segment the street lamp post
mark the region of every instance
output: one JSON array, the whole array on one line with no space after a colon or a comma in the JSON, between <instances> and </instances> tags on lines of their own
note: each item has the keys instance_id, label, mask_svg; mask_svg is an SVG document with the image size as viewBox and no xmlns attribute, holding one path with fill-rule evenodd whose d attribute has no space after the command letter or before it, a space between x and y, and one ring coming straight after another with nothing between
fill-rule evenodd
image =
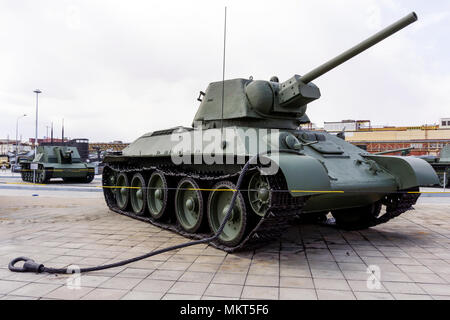
<instances>
[{"instance_id":1,"label":"street lamp post","mask_svg":"<svg viewBox=\"0 0 450 320\"><path fill-rule=\"evenodd\" d=\"M42 92L38 89L37 89L32 92L36 93L36 116L35 133L35 144L34 142L35 148L35 155L36 153L37 146L38 132L38 94Z\"/></svg>"},{"instance_id":2,"label":"street lamp post","mask_svg":"<svg viewBox=\"0 0 450 320\"><path fill-rule=\"evenodd\" d=\"M20 116L19 116L16 121L16 165L17 163L18 147L18 125L19 119L23 118L24 117L28 115L24 114Z\"/></svg>"},{"instance_id":3,"label":"street lamp post","mask_svg":"<svg viewBox=\"0 0 450 320\"><path fill-rule=\"evenodd\" d=\"M32 92L36 93L36 115L35 134L35 149L34 147L35 154L35 158L37 154L37 150L38 128L38 95L42 92L38 89L37 89ZM33 172L33 181L35 184L36 178L36 169L34 169Z\"/></svg>"}]
</instances>

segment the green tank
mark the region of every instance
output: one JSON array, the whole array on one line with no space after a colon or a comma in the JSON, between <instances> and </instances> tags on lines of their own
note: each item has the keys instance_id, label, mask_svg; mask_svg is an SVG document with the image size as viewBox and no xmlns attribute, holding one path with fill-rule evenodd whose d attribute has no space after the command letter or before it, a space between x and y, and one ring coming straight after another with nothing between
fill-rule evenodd
<instances>
[{"instance_id":1,"label":"green tank","mask_svg":"<svg viewBox=\"0 0 450 320\"><path fill-rule=\"evenodd\" d=\"M439 178L439 185L442 187L446 187L450 185L450 144L446 144L440 151L439 157L433 156L425 156L421 158L427 161L433 168L436 172Z\"/></svg>"},{"instance_id":2,"label":"green tank","mask_svg":"<svg viewBox=\"0 0 450 320\"><path fill-rule=\"evenodd\" d=\"M94 179L95 173L95 169L93 165L82 162L77 147L59 146L38 146L36 154L33 159L23 160L20 162L22 179L27 182L46 183L53 178L62 178L66 182L79 182L90 183Z\"/></svg>"},{"instance_id":3,"label":"green tank","mask_svg":"<svg viewBox=\"0 0 450 320\"><path fill-rule=\"evenodd\" d=\"M179 127L147 133L135 140L118 155L106 155L102 181L105 200L111 210L196 239L207 237L218 230L228 210L237 181L245 162L258 154L262 154L246 173L230 217L218 239L211 244L229 252L279 238L283 232L296 218L306 216L324 219L331 212L338 226L347 229L364 229L387 221L412 208L419 196L419 186L435 184L437 177L431 166L425 161L412 157L372 155L336 136L323 132L303 130L300 125L309 121L306 112L307 104L319 98L320 90L311 81L418 19L414 12L407 16L333 59L302 76L296 75L281 83L276 76L267 81L240 78L210 83L205 92L200 92L198 99L200 104L191 127Z\"/></svg>"}]
</instances>

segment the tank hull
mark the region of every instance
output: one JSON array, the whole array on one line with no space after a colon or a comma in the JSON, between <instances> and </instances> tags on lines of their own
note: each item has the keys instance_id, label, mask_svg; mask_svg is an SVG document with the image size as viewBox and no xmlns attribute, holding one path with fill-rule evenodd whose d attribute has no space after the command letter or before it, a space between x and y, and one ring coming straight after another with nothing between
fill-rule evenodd
<instances>
[{"instance_id":1,"label":"tank hull","mask_svg":"<svg viewBox=\"0 0 450 320\"><path fill-rule=\"evenodd\" d=\"M271 130L249 127L228 127L220 134L220 129L199 129L175 128L144 135L124 149L122 155L107 155L104 160L105 168L103 179L105 198L109 207L114 211L143 220L194 238L201 237L214 231L206 226L203 232L187 233L174 217L175 207L174 192L181 192L177 187L179 180L189 178L195 180L203 196L202 207L209 219L212 214L207 199L215 197L210 194L217 192L213 186L219 182L235 183L244 163L257 154L261 154L260 162L254 165L254 170L266 176L269 181L271 196L285 197L277 202L260 216L252 205L251 186L251 173L239 192L243 197L249 219L267 224L266 219L273 219L271 227L265 226L262 233L258 222L254 222L246 236L257 234L259 239L266 233L281 235L283 229L296 218L304 216L322 216L328 212L336 213L385 204L385 218L377 217L364 225L368 227L385 222L412 207L419 195L417 191L420 186L434 184L437 178L432 168L425 161L408 157L374 156L328 133L302 130ZM156 170L164 175L168 180L167 220L161 221L148 214L148 209L137 212L129 205L119 206L117 200L127 193L126 189L131 188L129 194L133 193L131 183L139 173L145 182L142 191L151 194L148 180ZM228 244L218 241L215 246L228 251L233 251L247 246L253 239L243 237L239 243ZM122 183L118 185L115 181L122 174ZM388 204L395 197L395 206ZM210 139L215 136L220 138Z\"/></svg>"}]
</instances>

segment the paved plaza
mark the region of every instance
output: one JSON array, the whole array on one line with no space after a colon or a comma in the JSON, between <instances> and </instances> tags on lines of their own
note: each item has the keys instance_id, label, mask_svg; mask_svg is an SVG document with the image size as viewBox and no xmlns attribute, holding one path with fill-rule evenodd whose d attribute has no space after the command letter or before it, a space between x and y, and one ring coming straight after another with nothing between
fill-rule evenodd
<instances>
[{"instance_id":1,"label":"paved plaza","mask_svg":"<svg viewBox=\"0 0 450 320\"><path fill-rule=\"evenodd\" d=\"M362 232L347 232L328 226L303 224L291 227L281 239L258 249L231 254L203 245L194 246L156 256L118 268L83 274L77 279L70 275L60 275L12 273L6 268L11 259L20 256L27 256L49 267L63 267L69 265L84 267L110 263L190 240L181 236L109 211L100 192L75 191L71 189L63 191L0 188L0 299L299 299L450 299L450 203L449 198L423 197L415 208L390 222Z\"/></svg>"}]
</instances>

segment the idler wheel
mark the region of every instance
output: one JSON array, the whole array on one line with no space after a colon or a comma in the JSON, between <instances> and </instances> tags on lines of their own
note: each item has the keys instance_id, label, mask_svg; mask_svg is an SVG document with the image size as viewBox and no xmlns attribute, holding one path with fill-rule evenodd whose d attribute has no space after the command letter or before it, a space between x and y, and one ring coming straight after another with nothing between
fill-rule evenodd
<instances>
[{"instance_id":1,"label":"idler wheel","mask_svg":"<svg viewBox=\"0 0 450 320\"><path fill-rule=\"evenodd\" d=\"M124 173L120 173L117 178L116 181L116 185L115 192L117 205L119 209L124 210L127 208L129 200L129 185L127 175Z\"/></svg>"},{"instance_id":2,"label":"idler wheel","mask_svg":"<svg viewBox=\"0 0 450 320\"><path fill-rule=\"evenodd\" d=\"M260 216L264 216L268 209L270 205L272 195L269 183L267 177L262 175L257 171L251 178L249 182L248 195L248 199L251 207L256 214Z\"/></svg>"},{"instance_id":3,"label":"idler wheel","mask_svg":"<svg viewBox=\"0 0 450 320\"><path fill-rule=\"evenodd\" d=\"M213 188L213 191L210 193L208 201L208 220L210 228L215 234L225 218L230 205L233 194L236 187L233 183L226 181L217 183ZM245 232L247 220L246 209L244 199L240 191L237 196L236 201L229 219L226 223L222 232L219 236L219 241L228 246L233 246L238 244L242 239Z\"/></svg>"},{"instance_id":4,"label":"idler wheel","mask_svg":"<svg viewBox=\"0 0 450 320\"><path fill-rule=\"evenodd\" d=\"M150 176L147 191L147 204L150 215L155 219L160 219L163 215L167 206L168 192L167 182L163 174L163 173L156 171Z\"/></svg>"},{"instance_id":5,"label":"idler wheel","mask_svg":"<svg viewBox=\"0 0 450 320\"><path fill-rule=\"evenodd\" d=\"M198 185L192 178L185 178L180 181L177 187L175 198L175 209L177 221L186 232L193 233L197 232L202 225L203 217L203 197Z\"/></svg>"},{"instance_id":6,"label":"idler wheel","mask_svg":"<svg viewBox=\"0 0 450 320\"><path fill-rule=\"evenodd\" d=\"M146 206L146 199L145 184L145 180L141 173L135 173L131 181L130 196L131 204L133 211L137 214L143 214L145 210Z\"/></svg>"}]
</instances>

